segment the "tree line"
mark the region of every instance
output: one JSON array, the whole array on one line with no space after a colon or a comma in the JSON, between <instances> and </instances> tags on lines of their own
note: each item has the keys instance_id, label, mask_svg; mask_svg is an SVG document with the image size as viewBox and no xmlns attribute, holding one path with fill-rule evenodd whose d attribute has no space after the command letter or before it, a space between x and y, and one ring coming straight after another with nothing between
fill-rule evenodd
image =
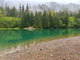
<instances>
[{"instance_id":1,"label":"tree line","mask_svg":"<svg viewBox=\"0 0 80 60\"><path fill-rule=\"evenodd\" d=\"M20 3L19 9L17 9L13 6L11 9L10 7L6 5L5 8L1 7L0 8L0 28L25 28L31 26L35 27L36 28L46 28L44 29L53 28L73 28L80 27L80 11L78 11L78 13L71 12L65 11L56 12L52 11L50 11L46 12L48 11L38 12L37 11L35 12L34 13L29 10L29 7L27 3L26 10L23 4L22 6Z\"/></svg>"}]
</instances>

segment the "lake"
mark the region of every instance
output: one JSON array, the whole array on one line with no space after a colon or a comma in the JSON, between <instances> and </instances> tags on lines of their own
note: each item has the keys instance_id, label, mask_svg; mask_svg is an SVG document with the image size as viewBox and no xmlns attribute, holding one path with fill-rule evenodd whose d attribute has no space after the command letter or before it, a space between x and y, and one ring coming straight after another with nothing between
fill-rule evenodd
<instances>
[{"instance_id":1,"label":"lake","mask_svg":"<svg viewBox=\"0 0 80 60\"><path fill-rule=\"evenodd\" d=\"M32 31L30 31L22 29L0 29L0 55L3 54L4 54L8 52L14 52L15 50L19 50L25 48L26 48L31 45L34 44L41 43L47 41L61 38L73 36L77 36L80 35L80 29L39 29Z\"/></svg>"}]
</instances>

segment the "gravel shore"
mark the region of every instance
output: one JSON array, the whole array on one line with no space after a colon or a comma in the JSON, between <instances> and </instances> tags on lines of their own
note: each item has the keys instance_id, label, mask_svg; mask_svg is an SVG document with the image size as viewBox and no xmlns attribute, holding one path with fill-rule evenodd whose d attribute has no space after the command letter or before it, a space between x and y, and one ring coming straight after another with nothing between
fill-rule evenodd
<instances>
[{"instance_id":1,"label":"gravel shore","mask_svg":"<svg viewBox=\"0 0 80 60\"><path fill-rule=\"evenodd\" d=\"M24 49L20 51L17 51L13 53L7 54L3 56L0 57L0 60L80 60L80 36L75 36L77 37L72 37L59 39L46 42L42 43L40 43L32 45L28 48Z\"/></svg>"}]
</instances>

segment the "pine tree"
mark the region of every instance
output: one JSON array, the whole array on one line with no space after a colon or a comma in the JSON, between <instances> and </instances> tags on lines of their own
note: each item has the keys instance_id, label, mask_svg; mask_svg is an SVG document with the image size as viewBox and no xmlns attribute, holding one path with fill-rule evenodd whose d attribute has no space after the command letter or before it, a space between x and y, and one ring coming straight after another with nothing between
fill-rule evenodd
<instances>
[{"instance_id":1,"label":"pine tree","mask_svg":"<svg viewBox=\"0 0 80 60\"><path fill-rule=\"evenodd\" d=\"M38 28L42 28L42 16L40 12L38 14L36 11L34 18L34 25L33 23L34 27Z\"/></svg>"},{"instance_id":2,"label":"pine tree","mask_svg":"<svg viewBox=\"0 0 80 60\"><path fill-rule=\"evenodd\" d=\"M29 7L27 3L25 12L29 12Z\"/></svg>"},{"instance_id":3,"label":"pine tree","mask_svg":"<svg viewBox=\"0 0 80 60\"><path fill-rule=\"evenodd\" d=\"M37 25L38 21L38 13L36 11L33 22L33 26L36 28L38 28L38 23Z\"/></svg>"},{"instance_id":4,"label":"pine tree","mask_svg":"<svg viewBox=\"0 0 80 60\"><path fill-rule=\"evenodd\" d=\"M5 14L6 16L10 16L10 10L9 5L8 7L6 3L5 10Z\"/></svg>"},{"instance_id":5,"label":"pine tree","mask_svg":"<svg viewBox=\"0 0 80 60\"><path fill-rule=\"evenodd\" d=\"M24 5L22 5L22 14L24 14Z\"/></svg>"},{"instance_id":6,"label":"pine tree","mask_svg":"<svg viewBox=\"0 0 80 60\"><path fill-rule=\"evenodd\" d=\"M12 17L16 17L17 15L16 9L17 8L13 7L10 12L10 16Z\"/></svg>"},{"instance_id":7,"label":"pine tree","mask_svg":"<svg viewBox=\"0 0 80 60\"><path fill-rule=\"evenodd\" d=\"M50 28L54 28L54 19L53 12L49 12L49 16L50 24Z\"/></svg>"},{"instance_id":8,"label":"pine tree","mask_svg":"<svg viewBox=\"0 0 80 60\"><path fill-rule=\"evenodd\" d=\"M33 21L34 17L33 13L31 13L30 22L30 26L33 26Z\"/></svg>"},{"instance_id":9,"label":"pine tree","mask_svg":"<svg viewBox=\"0 0 80 60\"><path fill-rule=\"evenodd\" d=\"M38 28L42 28L42 16L41 12L39 12L37 18L38 16L38 20L37 25L38 23Z\"/></svg>"},{"instance_id":10,"label":"pine tree","mask_svg":"<svg viewBox=\"0 0 80 60\"><path fill-rule=\"evenodd\" d=\"M22 15L22 7L20 3L19 8L19 17L23 16Z\"/></svg>"},{"instance_id":11,"label":"pine tree","mask_svg":"<svg viewBox=\"0 0 80 60\"><path fill-rule=\"evenodd\" d=\"M49 28L50 27L50 23L48 13L47 15L46 11L44 11L43 16L43 27L45 28Z\"/></svg>"}]
</instances>

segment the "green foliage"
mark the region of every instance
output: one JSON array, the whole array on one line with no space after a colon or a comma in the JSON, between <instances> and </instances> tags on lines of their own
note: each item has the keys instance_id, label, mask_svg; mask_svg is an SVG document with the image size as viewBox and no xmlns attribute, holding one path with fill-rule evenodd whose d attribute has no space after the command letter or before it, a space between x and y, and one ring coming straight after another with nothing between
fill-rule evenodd
<instances>
[{"instance_id":1,"label":"green foliage","mask_svg":"<svg viewBox=\"0 0 80 60\"><path fill-rule=\"evenodd\" d=\"M28 3L25 10L24 5L21 5L21 3L18 11L15 7L11 8L10 7L6 5L5 8L2 8L1 6L0 11L0 28L17 28L15 27L23 28L27 27L32 26L36 28L67 28L80 27L80 11L77 13L70 13L66 11L61 12L57 12L57 13L53 11L45 12L47 11L41 12L35 12L33 13L29 10Z\"/></svg>"},{"instance_id":2,"label":"green foliage","mask_svg":"<svg viewBox=\"0 0 80 60\"><path fill-rule=\"evenodd\" d=\"M19 18L7 17L1 17L0 20L0 28L9 28L20 27L21 24L20 23L21 19Z\"/></svg>"},{"instance_id":3,"label":"green foliage","mask_svg":"<svg viewBox=\"0 0 80 60\"><path fill-rule=\"evenodd\" d=\"M64 11L63 13L62 11L58 17L60 17L60 19L62 22L63 26L61 26L67 28L68 26L69 20L68 22L68 17L69 13L68 15L67 11Z\"/></svg>"},{"instance_id":4,"label":"green foliage","mask_svg":"<svg viewBox=\"0 0 80 60\"><path fill-rule=\"evenodd\" d=\"M4 15L0 9L0 17L3 17Z\"/></svg>"},{"instance_id":5,"label":"green foliage","mask_svg":"<svg viewBox=\"0 0 80 60\"><path fill-rule=\"evenodd\" d=\"M80 18L77 18L75 22L75 27L80 27Z\"/></svg>"},{"instance_id":6,"label":"green foliage","mask_svg":"<svg viewBox=\"0 0 80 60\"><path fill-rule=\"evenodd\" d=\"M75 23L75 18L74 17L70 17L68 18L69 22L68 27L74 27Z\"/></svg>"}]
</instances>

